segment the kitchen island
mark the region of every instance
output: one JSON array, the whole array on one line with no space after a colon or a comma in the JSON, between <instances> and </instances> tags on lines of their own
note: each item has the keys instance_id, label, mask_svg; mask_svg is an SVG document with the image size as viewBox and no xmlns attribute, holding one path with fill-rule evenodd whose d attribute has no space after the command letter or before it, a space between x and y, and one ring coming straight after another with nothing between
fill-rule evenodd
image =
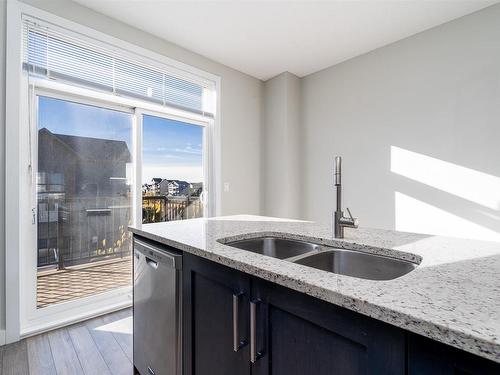
<instances>
[{"instance_id":1,"label":"kitchen island","mask_svg":"<svg viewBox=\"0 0 500 375\"><path fill-rule=\"evenodd\" d=\"M264 322L264 327L243 323L233 348L238 356L250 355L253 365L251 373L270 373L269 368L279 363L280 353L272 346L286 337L275 336L274 330L282 323L281 331L301 331L311 348L315 345L301 314L315 304L320 312L311 318L318 331L313 337L323 342L319 347L332 342L325 332L329 315L343 326L361 327L360 331L335 332L336 337L346 337L350 344L343 344L343 358L353 358L352 363L342 364L340 368L355 373L361 357L380 361L379 368L392 361L389 372L427 373L434 366L435 374L455 367L461 371L483 373L499 371L500 357L500 244L495 243L373 229L346 229L345 239L333 239L330 226L316 223L255 216L242 215L151 224L129 228L135 235L184 252L188 272L190 258L194 265L189 276L185 273L184 329L186 358L194 358L193 351L198 350L196 340L209 340L204 334L193 333L193 313L199 308L207 309L211 306L194 306L195 287L207 280L206 275L198 279L193 278L198 266L210 273L234 273L234 279L228 281L233 292L233 307L243 305L240 320L246 322L250 313ZM414 270L396 279L384 281L362 279L324 271L228 246L227 241L263 236L293 239L312 242L324 246L348 249L400 259L418 264ZM278 299L290 292L284 300L294 301L297 311L287 311ZM256 346L264 348L248 348L249 334L259 335ZM196 363L185 361L184 374L195 373ZM282 324L288 317L297 317L288 327ZM221 337L213 337L216 346L226 329L220 327ZM362 336L371 337L369 348ZM277 306L272 307L272 298L267 296L275 296ZM296 349L289 348L291 357ZM288 341L298 340L293 335ZM264 363L267 371L260 370ZM207 283L205 293L210 292ZM196 357L203 359L202 352ZM443 363L435 364L439 358Z\"/></svg>"}]
</instances>

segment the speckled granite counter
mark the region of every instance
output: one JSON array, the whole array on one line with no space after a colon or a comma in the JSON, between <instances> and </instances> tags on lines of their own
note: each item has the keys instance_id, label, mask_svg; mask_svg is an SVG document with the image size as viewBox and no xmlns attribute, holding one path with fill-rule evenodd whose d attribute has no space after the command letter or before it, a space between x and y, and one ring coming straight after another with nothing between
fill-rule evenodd
<instances>
[{"instance_id":1,"label":"speckled granite counter","mask_svg":"<svg viewBox=\"0 0 500 375\"><path fill-rule=\"evenodd\" d=\"M495 243L372 229L346 230L346 238L342 240L333 239L329 225L245 215L141 225L130 230L134 233L234 268L402 328L495 361L500 363L500 243ZM399 278L388 281L372 281L334 274L223 245L216 240L228 237L245 238L265 233L291 238L311 240L329 245L352 248L411 260L420 264L415 270Z\"/></svg>"}]
</instances>

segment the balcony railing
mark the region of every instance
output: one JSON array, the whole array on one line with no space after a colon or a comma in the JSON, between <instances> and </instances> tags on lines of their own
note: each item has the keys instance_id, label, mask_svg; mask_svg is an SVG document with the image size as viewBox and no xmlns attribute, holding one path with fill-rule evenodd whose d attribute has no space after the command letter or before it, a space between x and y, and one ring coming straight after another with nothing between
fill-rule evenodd
<instances>
[{"instance_id":1,"label":"balcony railing","mask_svg":"<svg viewBox=\"0 0 500 375\"><path fill-rule=\"evenodd\" d=\"M56 265L60 269L73 265L111 258L127 256L131 251L131 237L127 229L131 222L131 209L129 197L91 197L64 198L64 194L43 194L38 197L38 267Z\"/></svg>"},{"instance_id":2,"label":"balcony railing","mask_svg":"<svg viewBox=\"0 0 500 375\"><path fill-rule=\"evenodd\" d=\"M149 196L143 196L142 205L143 203L143 223L149 223L182 220L203 217L203 205L199 198L200 197L169 197L161 195L151 195Z\"/></svg>"},{"instance_id":3,"label":"balcony railing","mask_svg":"<svg viewBox=\"0 0 500 375\"><path fill-rule=\"evenodd\" d=\"M130 255L131 251L131 236L127 229L132 221L132 211L129 197L67 198L62 194L45 193L38 196L38 267L55 266L59 269L80 264ZM144 196L142 204L143 214L143 223L148 223L189 219L203 216L203 204L198 197Z\"/></svg>"}]
</instances>

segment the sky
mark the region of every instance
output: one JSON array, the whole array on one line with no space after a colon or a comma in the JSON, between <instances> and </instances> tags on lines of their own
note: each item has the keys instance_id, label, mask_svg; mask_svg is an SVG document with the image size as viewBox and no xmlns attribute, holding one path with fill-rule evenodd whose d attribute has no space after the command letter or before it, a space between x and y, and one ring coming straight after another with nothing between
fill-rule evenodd
<instances>
[{"instance_id":1,"label":"sky","mask_svg":"<svg viewBox=\"0 0 500 375\"><path fill-rule=\"evenodd\" d=\"M143 121L143 183L149 181L154 177L171 178L185 180L191 182L201 182L203 179L202 157L203 127L176 121L145 115Z\"/></svg>"},{"instance_id":2,"label":"sky","mask_svg":"<svg viewBox=\"0 0 500 375\"><path fill-rule=\"evenodd\" d=\"M148 182L154 177L185 180L191 182L199 182L203 181L202 155L203 127L199 126L152 116L144 115L143 122L143 170L142 183ZM45 127L53 133L125 141L129 149L132 150L132 114L40 96L39 100L38 129Z\"/></svg>"}]
</instances>

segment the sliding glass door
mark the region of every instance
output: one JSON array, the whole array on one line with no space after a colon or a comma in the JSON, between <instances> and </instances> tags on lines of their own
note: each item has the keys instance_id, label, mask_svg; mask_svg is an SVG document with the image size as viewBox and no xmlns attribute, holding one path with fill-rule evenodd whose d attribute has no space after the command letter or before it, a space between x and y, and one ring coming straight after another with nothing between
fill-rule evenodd
<instances>
[{"instance_id":1,"label":"sliding glass door","mask_svg":"<svg viewBox=\"0 0 500 375\"><path fill-rule=\"evenodd\" d=\"M26 285L30 286L26 292L28 311L25 322L27 332L61 322L70 310L73 315L83 316L130 303L132 279L131 236L127 226L135 224L181 220L203 217L207 215L209 171L208 124L201 123L195 119L182 121L167 115L131 106L118 106L106 101L39 89L35 91L32 109L34 122L31 127L33 171L32 175L33 238L32 254L37 253L27 264Z\"/></svg>"},{"instance_id":2,"label":"sliding glass door","mask_svg":"<svg viewBox=\"0 0 500 375\"><path fill-rule=\"evenodd\" d=\"M151 115L142 114L142 163L141 167L142 183L141 187L142 195L142 222L146 223L179 220L203 217L205 213L204 204L205 191L204 144L204 127L188 123Z\"/></svg>"},{"instance_id":3,"label":"sliding glass door","mask_svg":"<svg viewBox=\"0 0 500 375\"><path fill-rule=\"evenodd\" d=\"M13 7L13 20L9 82L9 122L17 125L9 127L6 158L10 176L7 180L9 224L6 239L8 257L6 279L13 286L6 295L7 338L11 340L129 306L132 300L131 239L127 226L150 222L181 220L216 214L218 196L213 187L219 178L218 119L220 77L211 74L156 53L35 10Z\"/></svg>"},{"instance_id":4,"label":"sliding glass door","mask_svg":"<svg viewBox=\"0 0 500 375\"><path fill-rule=\"evenodd\" d=\"M36 175L37 249L37 308L42 308L131 285L131 236L126 228L132 223L133 127L134 113L43 96L38 96L37 162Z\"/></svg>"}]
</instances>

